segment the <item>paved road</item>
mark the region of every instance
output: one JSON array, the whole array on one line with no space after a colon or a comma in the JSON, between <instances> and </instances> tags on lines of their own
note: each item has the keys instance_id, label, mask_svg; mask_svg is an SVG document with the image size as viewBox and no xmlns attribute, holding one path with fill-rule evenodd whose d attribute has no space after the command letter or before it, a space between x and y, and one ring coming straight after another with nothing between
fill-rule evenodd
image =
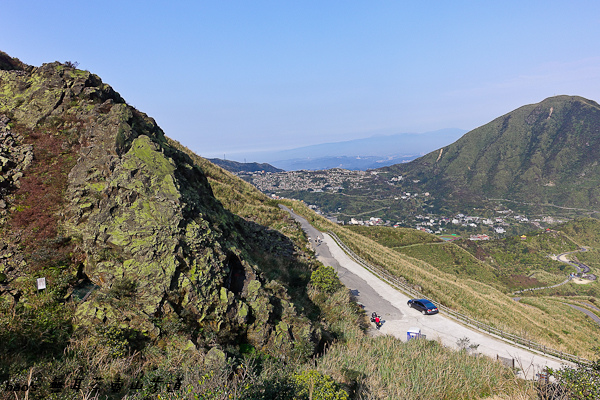
<instances>
[{"instance_id":1,"label":"paved road","mask_svg":"<svg viewBox=\"0 0 600 400\"><path fill-rule=\"evenodd\" d=\"M591 308L595 310L596 311L600 312L600 308L597 307L588 303L580 302L579 303L581 304Z\"/></svg>"},{"instance_id":2,"label":"paved road","mask_svg":"<svg viewBox=\"0 0 600 400\"><path fill-rule=\"evenodd\" d=\"M514 358L526 377L531 379L546 366L556 369L560 368L565 362L525 350L500 340L476 330L472 330L441 314L429 316L424 316L418 311L407 306L408 297L379 279L354 261L340 248L330 236L315 229L303 218L292 212L287 207L279 206L284 210L288 211L300 224L310 238L318 259L325 265L332 266L337 272L343 284L355 293L357 300L363 304L368 315L375 311L382 316L384 323L380 331L372 330L372 334L387 334L395 336L405 342L408 328L415 327L420 328L422 333L432 340L438 340L447 347L458 348L457 341L465 337L469 339L470 343L479 345L476 351L495 359L497 355L507 358ZM315 239L321 240L320 244Z\"/></svg>"},{"instance_id":3,"label":"paved road","mask_svg":"<svg viewBox=\"0 0 600 400\"><path fill-rule=\"evenodd\" d=\"M552 259L571 265L576 268L578 274L584 273L588 273L590 269L587 265L570 261L565 257L569 254L587 251L587 248L583 247L580 250L569 252L562 253L556 256L551 256ZM566 284L570 282L573 276L569 275L566 280L558 284L553 285L549 286L525 289L513 292L513 294L517 294L541 290L558 287ZM591 280L592 281L596 280L596 276L592 274L587 274L585 279Z\"/></svg>"},{"instance_id":4,"label":"paved road","mask_svg":"<svg viewBox=\"0 0 600 400\"><path fill-rule=\"evenodd\" d=\"M597 316L597 315L590 311L586 309L575 305L564 303L562 303L571 307L584 313L594 320L599 326L600 324L600 317Z\"/></svg>"},{"instance_id":5,"label":"paved road","mask_svg":"<svg viewBox=\"0 0 600 400\"><path fill-rule=\"evenodd\" d=\"M573 262L566 258L567 255L580 252L584 252L587 251L587 248L583 247L580 250L562 253L556 256L557 260L571 265L576 268L578 274L579 273L587 273L591 270L590 269L587 265L580 263Z\"/></svg>"}]
</instances>

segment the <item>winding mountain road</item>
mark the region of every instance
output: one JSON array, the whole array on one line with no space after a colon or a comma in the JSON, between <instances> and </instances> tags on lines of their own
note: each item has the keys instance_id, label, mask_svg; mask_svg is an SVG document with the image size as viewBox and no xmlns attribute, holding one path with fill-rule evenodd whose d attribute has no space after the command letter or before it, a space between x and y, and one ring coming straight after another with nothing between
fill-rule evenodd
<instances>
[{"instance_id":1,"label":"winding mountain road","mask_svg":"<svg viewBox=\"0 0 600 400\"><path fill-rule=\"evenodd\" d=\"M588 249L582 246L581 249L574 251L562 253L558 255L552 255L551 258L558 261L568 264L576 268L578 274L586 274L584 278L593 281L597 279L596 275L587 273L591 270L587 265L577 262L573 262L566 258L567 255L579 252L584 252ZM562 282L554 285L548 286L531 288L520 290L513 292L513 295L522 293L554 288L564 285L570 282L574 278L571 274Z\"/></svg>"},{"instance_id":2,"label":"winding mountain road","mask_svg":"<svg viewBox=\"0 0 600 400\"><path fill-rule=\"evenodd\" d=\"M567 255L579 252L585 252L589 250L585 247L581 247L580 250L562 253L556 256L557 260L571 265L576 268L578 274L587 274L587 279L591 280L595 280L596 276L592 274L588 274L590 270L589 266L579 262L574 262L567 259Z\"/></svg>"},{"instance_id":3,"label":"winding mountain road","mask_svg":"<svg viewBox=\"0 0 600 400\"><path fill-rule=\"evenodd\" d=\"M584 313L590 317L593 321L599 325L600 325L600 317L592 312L584 308L571 304L563 303L575 309Z\"/></svg>"},{"instance_id":4,"label":"winding mountain road","mask_svg":"<svg viewBox=\"0 0 600 400\"><path fill-rule=\"evenodd\" d=\"M315 229L303 218L281 204L281 208L289 212L294 219L299 222L309 238L317 257L324 265L334 267L342 283L352 291L358 301L363 304L368 315L376 311L385 322L379 331L372 329L369 334L376 335L386 334L395 336L403 341L407 340L407 330L412 327L418 327L429 340L438 340L445 346L457 349L459 339L468 338L470 344L478 346L476 351L494 359L498 356L515 360L515 365L522 370L521 375L531 380L547 366L558 370L566 362L512 345L495 337L467 327L441 314L425 316L407 305L408 297L386 283L351 259L337 244L332 237Z\"/></svg>"}]
</instances>

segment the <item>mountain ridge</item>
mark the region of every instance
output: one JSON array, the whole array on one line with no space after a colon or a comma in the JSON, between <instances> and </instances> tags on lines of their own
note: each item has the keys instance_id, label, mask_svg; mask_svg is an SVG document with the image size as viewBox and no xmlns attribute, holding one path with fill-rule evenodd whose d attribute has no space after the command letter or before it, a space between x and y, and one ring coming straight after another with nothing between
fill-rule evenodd
<instances>
[{"instance_id":1,"label":"mountain ridge","mask_svg":"<svg viewBox=\"0 0 600 400\"><path fill-rule=\"evenodd\" d=\"M413 179L419 179L427 189L436 191L444 197L451 197L471 204L491 198L504 198L519 201L533 201L539 204L549 203L561 206L582 207L598 207L600 201L598 165L600 132L600 107L596 102L576 96L555 96L538 103L524 106L495 119L489 123L469 132L454 143L432 152L409 163L383 168L379 171L405 174Z\"/></svg>"},{"instance_id":2,"label":"mountain ridge","mask_svg":"<svg viewBox=\"0 0 600 400\"><path fill-rule=\"evenodd\" d=\"M353 170L362 170L371 169L411 160L437 147L450 144L464 134L466 130L455 128L448 128L435 131L420 133L404 133L388 135L376 135L368 137L344 141L323 143L284 150L246 154L245 157L263 160L274 166L288 171L297 170L313 170L333 168L343 168Z\"/></svg>"},{"instance_id":3,"label":"mountain ridge","mask_svg":"<svg viewBox=\"0 0 600 400\"><path fill-rule=\"evenodd\" d=\"M284 170L275 167L267 163L259 163L255 162L245 163L235 161L227 160L216 158L208 158L207 160L220 167L234 173L241 172L256 172L260 171L269 172L284 172Z\"/></svg>"}]
</instances>

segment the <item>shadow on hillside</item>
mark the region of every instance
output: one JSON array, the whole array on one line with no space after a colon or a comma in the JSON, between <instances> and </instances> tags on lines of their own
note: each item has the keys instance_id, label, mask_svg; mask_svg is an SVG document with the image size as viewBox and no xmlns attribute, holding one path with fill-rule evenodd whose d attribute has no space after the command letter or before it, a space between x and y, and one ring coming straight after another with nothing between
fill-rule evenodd
<instances>
[{"instance_id":1,"label":"shadow on hillside","mask_svg":"<svg viewBox=\"0 0 600 400\"><path fill-rule=\"evenodd\" d=\"M263 286L269 288L270 296L269 300L273 308L268 324L276 325L282 318L284 310L281 300L287 300L293 303L298 314L306 317L313 322L318 321L322 310L309 298L307 287L310 281L313 261L301 252L290 238L276 230L244 218L228 210L222 202L216 198L207 177L210 176L190 155L180 149L171 146L167 151L179 166L194 165L192 169L181 167L177 168L177 179L186 185L180 185L183 199L188 208L184 213L186 219L193 219L199 216L210 221L211 225L221 232L220 247L227 257L223 265L229 272L225 278L224 285L237 296L241 294L245 283L251 279L252 272L243 266L243 261L248 262L256 272L264 277ZM269 283L275 280L279 285ZM238 258L237 251L241 250ZM278 212L278 208L273 206Z\"/></svg>"}]
</instances>

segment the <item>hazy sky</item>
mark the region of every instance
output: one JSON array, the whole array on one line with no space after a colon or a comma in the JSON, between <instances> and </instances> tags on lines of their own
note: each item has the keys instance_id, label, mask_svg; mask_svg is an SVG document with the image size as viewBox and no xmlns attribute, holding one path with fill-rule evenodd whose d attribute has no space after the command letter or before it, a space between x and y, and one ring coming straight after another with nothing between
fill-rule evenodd
<instances>
[{"instance_id":1,"label":"hazy sky","mask_svg":"<svg viewBox=\"0 0 600 400\"><path fill-rule=\"evenodd\" d=\"M123 96L128 103L153 117L167 134L203 156L236 159L236 152L293 147L365 137L375 134L428 131L453 127L471 130L518 107L558 94L579 95L600 102L600 2L596 0L545 1L438 1L432 0L394 1L250 1L52 1L2 0L0 49L34 66L57 60L79 62L79 67L97 74Z\"/></svg>"}]
</instances>

